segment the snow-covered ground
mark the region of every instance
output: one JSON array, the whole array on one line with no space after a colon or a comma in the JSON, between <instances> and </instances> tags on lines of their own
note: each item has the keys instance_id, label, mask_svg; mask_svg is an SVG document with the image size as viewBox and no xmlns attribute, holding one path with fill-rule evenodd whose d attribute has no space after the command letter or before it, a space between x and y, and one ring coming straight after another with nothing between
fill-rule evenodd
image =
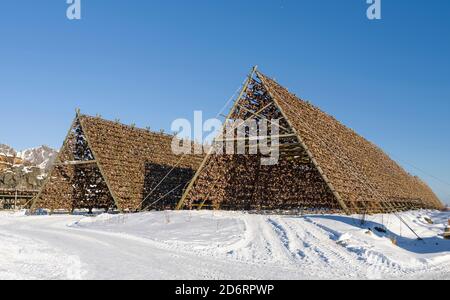
<instances>
[{"instance_id":1,"label":"snow-covered ground","mask_svg":"<svg viewBox=\"0 0 450 300\"><path fill-rule=\"evenodd\" d=\"M128 215L102 215L92 217L61 215L28 217L20 213L0 212L0 279L391 279L450 279L450 242L441 237L450 214L430 211L409 212L400 214L425 240L420 241L393 215L369 216L365 225L361 225L361 218L335 215L290 216L256 215L241 213L204 211L200 212L156 212ZM378 232L375 228L384 226L388 229L386 233ZM429 224L424 217L432 219L435 224ZM392 243L391 238L397 240L397 246Z\"/></svg>"}]
</instances>

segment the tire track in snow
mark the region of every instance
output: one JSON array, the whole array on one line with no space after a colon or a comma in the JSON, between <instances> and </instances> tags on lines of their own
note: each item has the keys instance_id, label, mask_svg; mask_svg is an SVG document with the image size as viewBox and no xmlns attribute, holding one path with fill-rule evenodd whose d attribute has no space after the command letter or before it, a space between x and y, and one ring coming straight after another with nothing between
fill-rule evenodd
<instances>
[{"instance_id":1,"label":"tire track in snow","mask_svg":"<svg viewBox=\"0 0 450 300\"><path fill-rule=\"evenodd\" d=\"M245 223L245 230L243 236L243 240L238 242L231 246L232 250L228 253L230 258L243 261L252 261L256 264L273 264L282 265L286 267L292 267L292 259L291 254L282 244L278 235L267 221L267 217L258 215L244 215L239 218Z\"/></svg>"},{"instance_id":2,"label":"tire track in snow","mask_svg":"<svg viewBox=\"0 0 450 300\"><path fill-rule=\"evenodd\" d=\"M375 246L364 241L358 240L361 245L355 246L348 246L344 245L343 249L345 249L356 257L358 263L360 263L361 268L365 269L366 277L370 279L395 278L402 278L406 276L410 277L419 276L431 272L438 273L449 268L449 264L445 265L437 266L425 260L417 259L416 261L419 266L403 266L391 259L385 254L379 251L375 250ZM328 227L313 220L314 217L305 217L304 220L313 225L318 229L329 234L332 240L337 241L339 237L339 233L331 228Z\"/></svg>"},{"instance_id":3,"label":"tire track in snow","mask_svg":"<svg viewBox=\"0 0 450 300\"><path fill-rule=\"evenodd\" d=\"M252 261L234 261L219 255L202 255L180 249L174 249L164 243L157 242L149 239L124 233L111 232L81 228L66 227L66 222L50 222L38 219L33 225L25 223L15 227L13 231L17 234L24 237L37 237L39 242L45 243L49 249L59 249L66 253L76 253L85 267L86 276L83 278L108 279L207 279L261 279L265 278L280 279L285 278L286 274L291 274L292 278L302 278L302 274L291 269L273 265L262 265ZM48 278L49 274L41 278ZM249 235L253 236L251 230Z\"/></svg>"},{"instance_id":4,"label":"tire track in snow","mask_svg":"<svg viewBox=\"0 0 450 300\"><path fill-rule=\"evenodd\" d=\"M40 255L39 251L51 253L63 253L65 257L54 255L60 262L55 264L55 268L62 268L62 277L66 276L64 266L73 266L75 271L80 270L88 272L83 278L104 279L269 279L285 279L306 278L310 279L403 278L442 278L450 268L449 264L442 260L438 267L432 269L430 263L421 265L400 260L398 267L394 265L400 256L396 249L378 247L380 241L372 243L359 228L336 223L336 227L313 216L303 217L267 216L223 212L219 212L209 216L199 212L199 217L212 219L213 228L203 233L214 238L209 244L202 236L197 237L189 232L189 239L181 235L187 226L182 222L177 223L175 214L170 227L148 225L149 221L159 220L160 214L136 215L133 223L130 215L130 222L113 224L95 222L84 227L66 226L81 218L70 216L12 218L5 221L0 220L0 235L4 230L12 235L32 241L31 245L44 245L36 247L36 258ZM46 274L41 274L42 278L49 278L59 271L51 272L52 264L43 260L43 270L51 270ZM353 235L346 244L339 245L341 233L349 232ZM227 223L232 225L219 230L220 224L217 220L233 219L239 222ZM155 227L160 234L155 237L145 232L153 232ZM178 235L182 238L173 244L173 237ZM183 213L178 213L178 219L183 219ZM198 224L203 224L203 220L193 220ZM0 276L5 266L0 264ZM133 226L146 229L136 231ZM179 227L179 231L173 229L173 224ZM383 258L384 249L389 250Z\"/></svg>"},{"instance_id":5,"label":"tire track in snow","mask_svg":"<svg viewBox=\"0 0 450 300\"><path fill-rule=\"evenodd\" d=\"M355 264L356 257L338 246L329 233L321 230L314 225L307 222L303 218L280 217L272 217L270 222L277 224L276 230L282 230L289 241L288 249L292 254L292 256L297 258L296 264L301 267L309 270L313 269L324 278L353 278L365 275L363 266L359 263ZM304 255L298 255L299 252Z\"/></svg>"},{"instance_id":6,"label":"tire track in snow","mask_svg":"<svg viewBox=\"0 0 450 300\"><path fill-rule=\"evenodd\" d=\"M381 252L374 250L374 246L364 243L360 246L354 246L338 245L337 243L340 234L336 231L324 225L318 223L313 220L313 217L305 217L304 220L313 226L310 227L329 235L335 246L342 250L341 254L345 253L353 258L354 262L356 262L361 276L370 279L380 279L388 277L396 277L403 276L408 273L400 267L401 266L391 260Z\"/></svg>"}]
</instances>

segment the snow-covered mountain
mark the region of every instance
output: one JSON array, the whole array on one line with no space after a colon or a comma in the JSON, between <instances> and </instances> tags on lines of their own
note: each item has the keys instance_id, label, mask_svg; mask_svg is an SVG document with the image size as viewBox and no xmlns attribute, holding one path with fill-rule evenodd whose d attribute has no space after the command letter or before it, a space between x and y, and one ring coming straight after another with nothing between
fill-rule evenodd
<instances>
[{"instance_id":1,"label":"snow-covered mountain","mask_svg":"<svg viewBox=\"0 0 450 300\"><path fill-rule=\"evenodd\" d=\"M34 166L38 167L44 170L48 170L56 158L57 154L57 151L47 146L42 146L33 148L18 152L16 156L23 160L24 163Z\"/></svg>"},{"instance_id":2,"label":"snow-covered mountain","mask_svg":"<svg viewBox=\"0 0 450 300\"><path fill-rule=\"evenodd\" d=\"M17 154L16 152L13 148L9 146L4 144L0 144L0 156L11 157L17 156L15 155Z\"/></svg>"},{"instance_id":3,"label":"snow-covered mountain","mask_svg":"<svg viewBox=\"0 0 450 300\"><path fill-rule=\"evenodd\" d=\"M51 148L46 146L37 147L18 152L8 145L0 144L0 188L15 189L37 189L41 186L49 171L52 164L56 158L57 152Z\"/></svg>"}]
</instances>

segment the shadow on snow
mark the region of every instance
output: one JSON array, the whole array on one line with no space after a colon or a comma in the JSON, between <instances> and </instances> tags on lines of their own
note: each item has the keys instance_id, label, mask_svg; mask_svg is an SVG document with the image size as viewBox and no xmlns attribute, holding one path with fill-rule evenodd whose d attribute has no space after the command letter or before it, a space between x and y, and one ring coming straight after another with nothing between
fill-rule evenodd
<instances>
[{"instance_id":1,"label":"shadow on snow","mask_svg":"<svg viewBox=\"0 0 450 300\"><path fill-rule=\"evenodd\" d=\"M358 227L358 228L371 230L373 234L379 237L392 238L396 239L397 243L397 246L405 250L418 254L428 254L446 252L450 252L450 240L446 240L439 236L429 237L425 237L421 240L405 237L397 234L391 231L382 224L367 220L361 225L361 221L356 218L344 216L321 216L315 215L313 216L309 216L299 217L325 230L333 235L332 239L337 241L340 237L340 233L320 224L315 223L312 219L325 219L340 222L352 226ZM380 232L375 228L384 228L387 233ZM412 234L403 224L406 230Z\"/></svg>"}]
</instances>

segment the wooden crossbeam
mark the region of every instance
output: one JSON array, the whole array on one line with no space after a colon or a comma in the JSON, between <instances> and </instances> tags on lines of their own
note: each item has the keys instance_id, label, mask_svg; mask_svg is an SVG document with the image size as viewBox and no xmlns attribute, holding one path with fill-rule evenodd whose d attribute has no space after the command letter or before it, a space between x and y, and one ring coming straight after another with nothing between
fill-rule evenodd
<instances>
[{"instance_id":1,"label":"wooden crossbeam","mask_svg":"<svg viewBox=\"0 0 450 300\"><path fill-rule=\"evenodd\" d=\"M260 115L260 114L254 112L239 104L237 106L242 109L251 114L261 119L266 119L265 117ZM287 128L280 125L270 120L268 120L270 123L276 126L289 132L292 131ZM284 115L283 118L285 118Z\"/></svg>"},{"instance_id":2,"label":"wooden crossbeam","mask_svg":"<svg viewBox=\"0 0 450 300\"><path fill-rule=\"evenodd\" d=\"M6 198L10 199L19 198L19 199L24 198L30 199L34 197L34 195L22 195L18 194L20 195L15 196L17 195L0 195L0 198Z\"/></svg>"},{"instance_id":3,"label":"wooden crossbeam","mask_svg":"<svg viewBox=\"0 0 450 300\"><path fill-rule=\"evenodd\" d=\"M294 148L281 148L279 149L280 153L303 153L301 154L305 153L305 156L307 156L306 152L302 149L304 148L296 147Z\"/></svg>"},{"instance_id":4,"label":"wooden crossbeam","mask_svg":"<svg viewBox=\"0 0 450 300\"><path fill-rule=\"evenodd\" d=\"M95 160L90 160L88 161L70 161L54 164L57 166L68 166L85 165L95 164L98 162Z\"/></svg>"},{"instance_id":5,"label":"wooden crossbeam","mask_svg":"<svg viewBox=\"0 0 450 300\"><path fill-rule=\"evenodd\" d=\"M297 159L307 162L311 161L309 157L305 155L301 155L290 153L280 153L280 157L286 159Z\"/></svg>"},{"instance_id":6,"label":"wooden crossbeam","mask_svg":"<svg viewBox=\"0 0 450 300\"><path fill-rule=\"evenodd\" d=\"M286 143L284 144L280 143L279 145L275 145L280 149L280 151L286 150L293 151L293 150L304 151L304 150L299 143ZM250 148L250 149L259 147L259 144L255 145L251 145L249 144L245 146L247 147L245 148ZM271 147L271 145L266 145L269 147Z\"/></svg>"},{"instance_id":7,"label":"wooden crossbeam","mask_svg":"<svg viewBox=\"0 0 450 300\"><path fill-rule=\"evenodd\" d=\"M244 141L252 141L267 140L288 138L296 137L296 135L294 134L285 134L283 135L264 136L258 137L252 137L234 138L216 139L215 142L225 142Z\"/></svg>"},{"instance_id":8,"label":"wooden crossbeam","mask_svg":"<svg viewBox=\"0 0 450 300\"><path fill-rule=\"evenodd\" d=\"M298 149L305 150L301 147L303 146L299 143L286 143L284 144L280 144L279 147L285 149L295 149L300 148Z\"/></svg>"},{"instance_id":9,"label":"wooden crossbeam","mask_svg":"<svg viewBox=\"0 0 450 300\"><path fill-rule=\"evenodd\" d=\"M275 103L271 102L270 103L266 105L262 108L260 109L256 112L250 110L246 108L244 109L248 112L254 116L258 116L268 108L272 106ZM240 108L244 108L244 106L239 105Z\"/></svg>"},{"instance_id":10,"label":"wooden crossbeam","mask_svg":"<svg viewBox=\"0 0 450 300\"><path fill-rule=\"evenodd\" d=\"M301 155L285 154L280 154L280 158L282 158L286 160L291 160L293 159L301 161L306 163L310 161L311 160L307 157Z\"/></svg>"}]
</instances>

